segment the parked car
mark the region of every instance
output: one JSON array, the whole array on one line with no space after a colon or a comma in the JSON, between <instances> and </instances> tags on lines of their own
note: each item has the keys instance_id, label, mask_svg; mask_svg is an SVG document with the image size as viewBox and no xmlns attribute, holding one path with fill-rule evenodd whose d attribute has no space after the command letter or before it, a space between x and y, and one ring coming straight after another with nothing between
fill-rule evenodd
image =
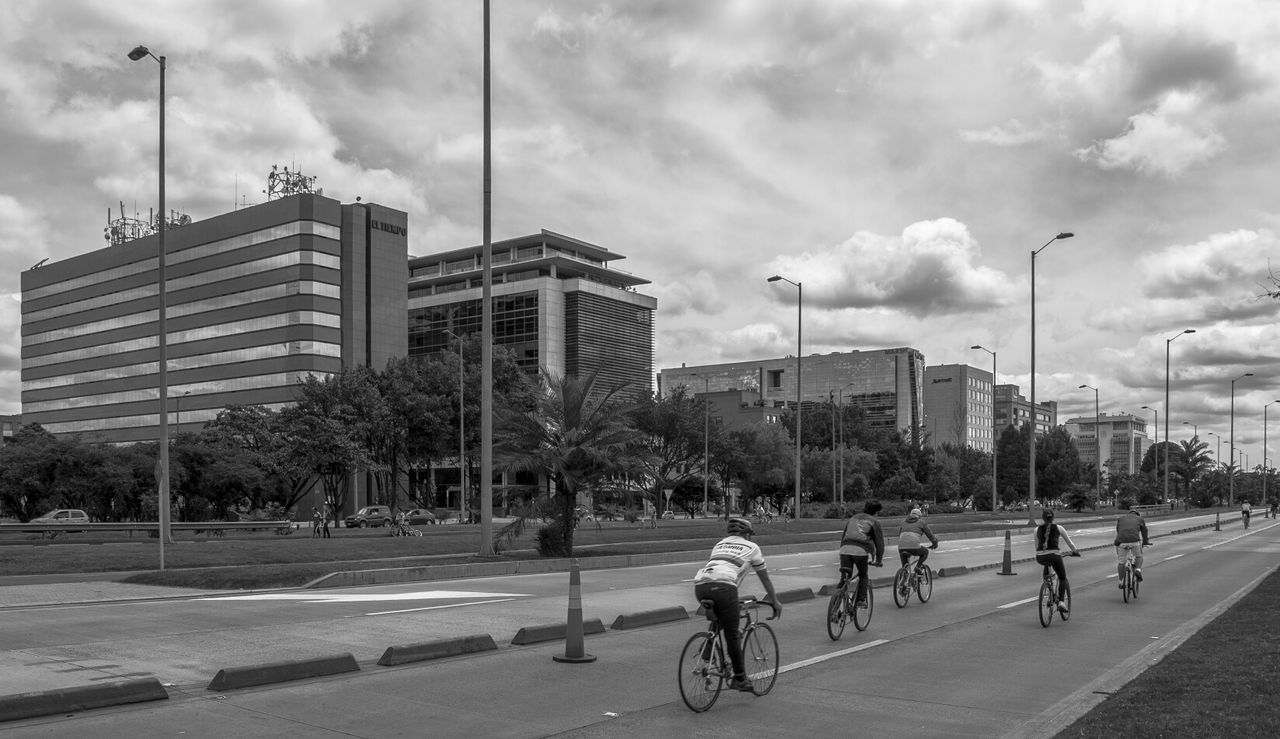
<instances>
[{"instance_id":1,"label":"parked car","mask_svg":"<svg viewBox=\"0 0 1280 739\"><path fill-rule=\"evenodd\" d=\"M57 509L31 520L31 523L57 523L61 524L78 523L89 523L89 517L83 510L73 509Z\"/></svg>"},{"instance_id":2,"label":"parked car","mask_svg":"<svg viewBox=\"0 0 1280 739\"><path fill-rule=\"evenodd\" d=\"M393 520L389 507L378 505L361 507L355 514L347 516L344 520L345 526L349 528L357 527L362 528L382 526L387 527L392 526Z\"/></svg>"},{"instance_id":3,"label":"parked car","mask_svg":"<svg viewBox=\"0 0 1280 739\"><path fill-rule=\"evenodd\" d=\"M420 508L415 508L404 512L406 523L411 526L433 524L437 523L437 517L432 511Z\"/></svg>"}]
</instances>

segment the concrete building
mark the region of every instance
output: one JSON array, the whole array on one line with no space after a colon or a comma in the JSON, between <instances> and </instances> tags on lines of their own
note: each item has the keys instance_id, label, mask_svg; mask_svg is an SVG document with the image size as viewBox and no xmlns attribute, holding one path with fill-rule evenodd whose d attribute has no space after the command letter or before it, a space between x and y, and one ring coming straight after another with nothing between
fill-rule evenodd
<instances>
[{"instance_id":1,"label":"concrete building","mask_svg":"<svg viewBox=\"0 0 1280 739\"><path fill-rule=\"evenodd\" d=\"M960 364L930 366L925 368L923 398L926 428L932 446L937 447L947 443L962 447L966 446L989 453L994 449L993 427L994 397L993 378L991 372Z\"/></svg>"},{"instance_id":2,"label":"concrete building","mask_svg":"<svg viewBox=\"0 0 1280 739\"><path fill-rule=\"evenodd\" d=\"M814 354L801 359L800 398L804 404L838 402L863 408L870 427L896 430L908 430L920 427L924 419L922 388L924 381L924 356L912 347L891 349ZM660 370L658 377L659 393L665 394L682 384L695 393L744 390L759 393L765 405L780 408L794 408L796 397L796 360L793 356L722 364L685 366Z\"/></svg>"},{"instance_id":3,"label":"concrete building","mask_svg":"<svg viewBox=\"0 0 1280 739\"><path fill-rule=\"evenodd\" d=\"M12 441L13 436L21 426L21 415L0 415L0 440L6 443Z\"/></svg>"},{"instance_id":4,"label":"concrete building","mask_svg":"<svg viewBox=\"0 0 1280 739\"><path fill-rule=\"evenodd\" d=\"M1082 462L1097 466L1099 462L1099 447L1103 450L1101 468L1106 476L1117 472L1132 474L1139 471L1145 453L1151 442L1147 435L1147 423L1145 417L1124 413L1113 415L1104 413L1096 417L1085 416L1068 419L1064 425L1075 441Z\"/></svg>"},{"instance_id":5,"label":"concrete building","mask_svg":"<svg viewBox=\"0 0 1280 739\"><path fill-rule=\"evenodd\" d=\"M518 363L531 374L542 368L553 374L581 376L596 371L601 382L611 384L626 382L638 392L651 392L656 299L635 290L649 281L610 267L610 261L625 258L596 245L544 230L540 233L492 243L494 342L514 350ZM475 246L411 259L408 294L408 355L425 356L448 349L452 341L445 330L461 336L481 330L482 289L482 246Z\"/></svg>"},{"instance_id":6,"label":"concrete building","mask_svg":"<svg viewBox=\"0 0 1280 739\"><path fill-rule=\"evenodd\" d=\"M995 386L995 420L997 441L1007 427L1011 425L1019 427L1029 422L1032 415L1031 403L1020 394L1018 385L1007 384ZM1043 401L1036 404L1035 431L1037 435L1044 434L1057 425L1057 401Z\"/></svg>"},{"instance_id":7,"label":"concrete building","mask_svg":"<svg viewBox=\"0 0 1280 739\"><path fill-rule=\"evenodd\" d=\"M332 373L342 367L365 364L379 368L406 351L407 213L371 203L344 204L316 193L291 195L166 231L166 311L168 411L171 432L197 429L231 403L279 408L293 401L295 384L303 375ZM159 439L159 316L158 237L154 233L22 272L22 419L60 435L78 433L87 441L126 443Z\"/></svg>"}]
</instances>

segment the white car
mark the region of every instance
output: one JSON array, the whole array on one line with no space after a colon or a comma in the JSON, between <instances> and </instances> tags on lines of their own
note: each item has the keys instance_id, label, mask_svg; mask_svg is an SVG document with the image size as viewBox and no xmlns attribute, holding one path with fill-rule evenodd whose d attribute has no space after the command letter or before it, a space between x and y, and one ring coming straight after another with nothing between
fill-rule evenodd
<instances>
[{"instance_id":1,"label":"white car","mask_svg":"<svg viewBox=\"0 0 1280 739\"><path fill-rule=\"evenodd\" d=\"M74 509L57 509L31 520L31 523L39 523L43 524L50 523L90 523L88 515L82 510Z\"/></svg>"}]
</instances>

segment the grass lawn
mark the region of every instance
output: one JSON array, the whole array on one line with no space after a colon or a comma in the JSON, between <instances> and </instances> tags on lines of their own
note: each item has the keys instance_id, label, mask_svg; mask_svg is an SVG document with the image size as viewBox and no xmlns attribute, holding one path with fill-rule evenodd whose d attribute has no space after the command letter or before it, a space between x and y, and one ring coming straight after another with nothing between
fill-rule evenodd
<instances>
[{"instance_id":1,"label":"grass lawn","mask_svg":"<svg viewBox=\"0 0 1280 739\"><path fill-rule=\"evenodd\" d=\"M1280 736L1280 710L1275 683L1280 661L1280 633L1275 628L1276 614L1280 612L1280 572L1273 573L1244 598L1142 674L1056 736L1062 737L1251 737Z\"/></svg>"}]
</instances>

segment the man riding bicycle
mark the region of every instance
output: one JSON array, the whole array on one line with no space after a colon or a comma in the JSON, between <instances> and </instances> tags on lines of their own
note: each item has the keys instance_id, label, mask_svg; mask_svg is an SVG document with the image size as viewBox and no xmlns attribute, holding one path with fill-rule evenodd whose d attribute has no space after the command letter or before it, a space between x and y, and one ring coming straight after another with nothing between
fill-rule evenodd
<instances>
[{"instance_id":1,"label":"man riding bicycle","mask_svg":"<svg viewBox=\"0 0 1280 739\"><path fill-rule=\"evenodd\" d=\"M1116 532L1113 544L1116 548L1118 563L1119 586L1122 590L1125 586L1124 581L1126 558L1126 550L1132 550L1134 558L1134 573L1137 581L1142 582L1141 568L1143 561L1143 548L1150 545L1148 529L1139 511L1131 510L1119 516L1116 523Z\"/></svg>"},{"instance_id":2,"label":"man riding bicycle","mask_svg":"<svg viewBox=\"0 0 1280 739\"><path fill-rule=\"evenodd\" d=\"M726 536L713 547L709 562L694 576L695 596L699 601L710 600L717 620L721 625L734 674L730 682L731 689L747 692L753 691L752 681L746 676L739 634L740 605L739 587L749 568L754 569L767 593L767 600L772 607L775 618L780 616L782 610L768 572L760 547L749 539L754 533L751 520L741 517L729 518Z\"/></svg>"},{"instance_id":3,"label":"man riding bicycle","mask_svg":"<svg viewBox=\"0 0 1280 739\"><path fill-rule=\"evenodd\" d=\"M911 556L918 557L917 568L924 564L929 554L928 550L937 548L939 544L938 540L929 527L923 520L921 510L914 507L900 526L897 543L899 553L903 567L907 566ZM932 543L927 549L922 545L925 538Z\"/></svg>"},{"instance_id":4,"label":"man riding bicycle","mask_svg":"<svg viewBox=\"0 0 1280 739\"><path fill-rule=\"evenodd\" d=\"M840 562L840 579L838 587L844 587L856 568L859 577L855 602L858 607L864 605L867 599L868 585L868 562L877 567L881 566L885 547L883 533L880 523L875 517L882 507L879 501L873 499L866 502L862 513L856 514L849 519L842 534L839 552Z\"/></svg>"},{"instance_id":5,"label":"man riding bicycle","mask_svg":"<svg viewBox=\"0 0 1280 739\"><path fill-rule=\"evenodd\" d=\"M1046 567L1052 567L1058 578L1058 609L1063 613L1067 613L1068 609L1065 602L1068 585L1065 566L1060 551L1061 544L1065 543L1074 557L1080 554L1063 527L1054 523L1055 511L1047 508L1042 511L1043 524L1037 527L1035 532L1036 554L1036 562Z\"/></svg>"},{"instance_id":6,"label":"man riding bicycle","mask_svg":"<svg viewBox=\"0 0 1280 739\"><path fill-rule=\"evenodd\" d=\"M1241 513L1242 519L1246 529L1250 522L1252 508L1251 503L1247 500L1242 502Z\"/></svg>"}]
</instances>

